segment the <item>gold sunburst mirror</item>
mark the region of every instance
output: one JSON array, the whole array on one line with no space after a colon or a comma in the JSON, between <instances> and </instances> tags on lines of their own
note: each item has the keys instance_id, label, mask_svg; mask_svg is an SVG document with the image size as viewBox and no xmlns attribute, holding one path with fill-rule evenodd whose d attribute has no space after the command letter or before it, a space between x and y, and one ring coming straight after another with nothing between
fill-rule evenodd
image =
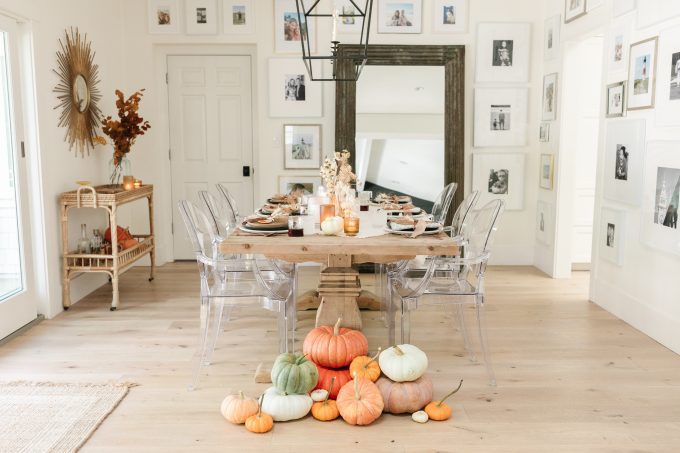
<instances>
[{"instance_id":1,"label":"gold sunburst mirror","mask_svg":"<svg viewBox=\"0 0 680 453\"><path fill-rule=\"evenodd\" d=\"M66 140L69 144L70 148L83 156L90 151L99 140L96 131L102 115L98 105L101 95L98 87L99 81L99 68L94 62L95 53L91 47L91 42L87 42L87 35L82 36L77 29L65 30L65 40L60 42L61 50L57 52L58 67L55 71L60 80L54 90L58 95L59 103L56 108L61 109L58 125L66 128Z\"/></svg>"}]
</instances>

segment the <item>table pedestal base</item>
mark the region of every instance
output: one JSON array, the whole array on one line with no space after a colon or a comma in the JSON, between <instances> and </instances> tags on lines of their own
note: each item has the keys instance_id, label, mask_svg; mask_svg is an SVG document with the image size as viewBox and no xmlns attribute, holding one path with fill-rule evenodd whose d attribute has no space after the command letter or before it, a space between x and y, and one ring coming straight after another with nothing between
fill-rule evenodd
<instances>
[{"instance_id":1,"label":"table pedestal base","mask_svg":"<svg viewBox=\"0 0 680 453\"><path fill-rule=\"evenodd\" d=\"M361 289L358 272L351 268L330 267L322 271L318 290L320 302L316 318L316 326L334 325L338 318L342 318L341 326L361 331L362 323L357 300L361 293Z\"/></svg>"}]
</instances>

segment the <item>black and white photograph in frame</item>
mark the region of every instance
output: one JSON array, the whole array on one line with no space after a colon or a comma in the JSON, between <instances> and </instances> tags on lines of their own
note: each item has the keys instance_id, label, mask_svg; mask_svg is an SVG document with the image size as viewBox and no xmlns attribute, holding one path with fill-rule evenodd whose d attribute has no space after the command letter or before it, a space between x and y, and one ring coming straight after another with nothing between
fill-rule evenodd
<instances>
[{"instance_id":1,"label":"black and white photograph in frame","mask_svg":"<svg viewBox=\"0 0 680 453\"><path fill-rule=\"evenodd\" d=\"M378 0L378 33L397 34L417 34L422 33L422 0Z\"/></svg>"},{"instance_id":2,"label":"black and white photograph in frame","mask_svg":"<svg viewBox=\"0 0 680 453\"><path fill-rule=\"evenodd\" d=\"M627 68L630 45L630 39L632 27L632 21L628 19L619 22L616 26L612 28L608 42L608 70L610 74L626 72ZM621 78L626 77L622 75Z\"/></svg>"},{"instance_id":3,"label":"black and white photograph in frame","mask_svg":"<svg viewBox=\"0 0 680 453\"><path fill-rule=\"evenodd\" d=\"M303 13L298 16L298 12L295 0L274 0L274 15L275 53L285 53L302 54L302 45L301 41L306 39L307 34L309 34L310 52L316 53L316 32L315 27L316 23L315 18L311 18L307 22Z\"/></svg>"},{"instance_id":4,"label":"black and white photograph in frame","mask_svg":"<svg viewBox=\"0 0 680 453\"><path fill-rule=\"evenodd\" d=\"M279 178L279 194L301 196L305 195L308 196L316 194L318 189L321 184L321 178L318 176L297 176L281 175Z\"/></svg>"},{"instance_id":5,"label":"black and white photograph in frame","mask_svg":"<svg viewBox=\"0 0 680 453\"><path fill-rule=\"evenodd\" d=\"M554 155L550 154L541 154L540 167L539 182L539 186L544 189L549 190L553 190L554 186Z\"/></svg>"},{"instance_id":6,"label":"black and white photograph in frame","mask_svg":"<svg viewBox=\"0 0 680 453\"><path fill-rule=\"evenodd\" d=\"M528 92L527 88L475 88L474 130L473 146L478 147L507 146L525 146L527 142L527 112Z\"/></svg>"},{"instance_id":7,"label":"black and white photograph in frame","mask_svg":"<svg viewBox=\"0 0 680 453\"><path fill-rule=\"evenodd\" d=\"M181 15L179 5L179 0L148 0L147 6L148 8L148 32L152 34L175 34L180 32Z\"/></svg>"},{"instance_id":8,"label":"black and white photograph in frame","mask_svg":"<svg viewBox=\"0 0 680 453\"><path fill-rule=\"evenodd\" d=\"M551 60L555 58L559 55L560 43L560 37L561 15L558 14L546 19L544 23L544 43L543 47L544 53L544 60Z\"/></svg>"},{"instance_id":9,"label":"black and white photograph in frame","mask_svg":"<svg viewBox=\"0 0 680 453\"><path fill-rule=\"evenodd\" d=\"M528 82L529 76L529 67L531 24L525 23L482 23L478 24L477 43L476 82Z\"/></svg>"},{"instance_id":10,"label":"black and white photograph in frame","mask_svg":"<svg viewBox=\"0 0 680 453\"><path fill-rule=\"evenodd\" d=\"M544 245L553 245L553 240L554 225L553 216L553 204L540 200L537 202L536 231L536 238L538 242Z\"/></svg>"},{"instance_id":11,"label":"black and white photograph in frame","mask_svg":"<svg viewBox=\"0 0 680 453\"><path fill-rule=\"evenodd\" d=\"M565 0L565 15L564 22L568 23L586 14L586 0Z\"/></svg>"},{"instance_id":12,"label":"black and white photograph in frame","mask_svg":"<svg viewBox=\"0 0 680 453\"><path fill-rule=\"evenodd\" d=\"M186 33L190 35L204 35L217 34L218 27L217 16L217 0L185 0L185 11Z\"/></svg>"},{"instance_id":13,"label":"black and white photograph in frame","mask_svg":"<svg viewBox=\"0 0 680 453\"><path fill-rule=\"evenodd\" d=\"M468 26L468 4L469 0L434 0L433 8L433 31L437 33L466 33Z\"/></svg>"},{"instance_id":14,"label":"black and white photograph in frame","mask_svg":"<svg viewBox=\"0 0 680 453\"><path fill-rule=\"evenodd\" d=\"M321 165L321 124L286 124L284 127L284 169L318 169Z\"/></svg>"},{"instance_id":15,"label":"black and white photograph in frame","mask_svg":"<svg viewBox=\"0 0 680 453\"><path fill-rule=\"evenodd\" d=\"M627 101L627 110L638 110L642 109L653 108L654 104L656 73L656 62L658 37L654 37L630 45L629 58Z\"/></svg>"},{"instance_id":16,"label":"black and white photograph in frame","mask_svg":"<svg viewBox=\"0 0 680 453\"><path fill-rule=\"evenodd\" d=\"M641 224L643 243L662 251L669 253L680 254L680 228L678 228L678 212L680 201L680 142L659 142L649 142L645 173L644 196Z\"/></svg>"},{"instance_id":17,"label":"black and white photograph in frame","mask_svg":"<svg viewBox=\"0 0 680 453\"><path fill-rule=\"evenodd\" d=\"M334 0L333 5L335 9L337 9L340 16L337 21L337 29L338 33L361 33L363 22L363 17L358 16L359 12L357 6L364 7L365 5L365 0L354 0L356 6L349 0Z\"/></svg>"},{"instance_id":18,"label":"black and white photograph in frame","mask_svg":"<svg viewBox=\"0 0 680 453\"><path fill-rule=\"evenodd\" d=\"M645 28L660 22L669 20L680 15L680 3L676 0L637 0L637 28Z\"/></svg>"},{"instance_id":19,"label":"black and white photograph in frame","mask_svg":"<svg viewBox=\"0 0 680 453\"><path fill-rule=\"evenodd\" d=\"M680 25L676 27L662 31L659 37L658 74L656 88L657 89L655 110L656 120L656 125L664 127L680 126Z\"/></svg>"},{"instance_id":20,"label":"black and white photograph in frame","mask_svg":"<svg viewBox=\"0 0 680 453\"><path fill-rule=\"evenodd\" d=\"M613 6L612 4L613 12L613 17L617 17L632 11L635 9L636 4L636 0L613 0Z\"/></svg>"},{"instance_id":21,"label":"black and white photograph in frame","mask_svg":"<svg viewBox=\"0 0 680 453\"><path fill-rule=\"evenodd\" d=\"M544 76L543 86L542 107L542 121L551 121L556 119L557 115L557 77L558 79L557 73L552 73Z\"/></svg>"},{"instance_id":22,"label":"black and white photograph in frame","mask_svg":"<svg viewBox=\"0 0 680 453\"><path fill-rule=\"evenodd\" d=\"M626 83L624 80L620 82L614 83L607 86L607 96L606 115L608 118L624 116L625 108L625 87Z\"/></svg>"},{"instance_id":23,"label":"black and white photograph in frame","mask_svg":"<svg viewBox=\"0 0 680 453\"><path fill-rule=\"evenodd\" d=\"M626 215L625 211L608 208L601 208L600 227L598 237L598 247L599 257L621 266L623 265L624 253L625 247L624 247L626 224Z\"/></svg>"},{"instance_id":24,"label":"black and white photograph in frame","mask_svg":"<svg viewBox=\"0 0 680 453\"><path fill-rule=\"evenodd\" d=\"M255 13L253 5L253 0L222 0L223 26L223 32L226 34L250 34L255 32Z\"/></svg>"},{"instance_id":25,"label":"black and white photograph in frame","mask_svg":"<svg viewBox=\"0 0 680 453\"><path fill-rule=\"evenodd\" d=\"M546 122L542 122L539 127L539 141L542 142L549 142L550 140L550 124L552 123Z\"/></svg>"},{"instance_id":26,"label":"black and white photograph in frame","mask_svg":"<svg viewBox=\"0 0 680 453\"><path fill-rule=\"evenodd\" d=\"M305 66L301 58L269 58L269 117L322 117L322 83L310 83Z\"/></svg>"},{"instance_id":27,"label":"black and white photograph in frame","mask_svg":"<svg viewBox=\"0 0 680 453\"><path fill-rule=\"evenodd\" d=\"M494 199L502 199L506 205L506 210L521 210L524 206L524 189L525 173L524 169L525 155L517 153L499 153L493 154L473 153L473 190L480 190L480 199L477 206L481 206Z\"/></svg>"},{"instance_id":28,"label":"black and white photograph in frame","mask_svg":"<svg viewBox=\"0 0 680 453\"><path fill-rule=\"evenodd\" d=\"M626 119L624 120L613 120L607 123L607 129L605 143L604 183L604 198L632 205L639 206L642 199L643 181L645 158L646 121L642 119Z\"/></svg>"}]
</instances>

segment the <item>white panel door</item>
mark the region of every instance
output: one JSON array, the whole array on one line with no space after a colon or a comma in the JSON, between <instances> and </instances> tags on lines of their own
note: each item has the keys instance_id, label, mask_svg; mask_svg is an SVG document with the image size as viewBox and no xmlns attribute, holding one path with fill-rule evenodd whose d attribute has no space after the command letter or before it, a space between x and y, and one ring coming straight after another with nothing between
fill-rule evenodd
<instances>
[{"instance_id":1,"label":"white panel door","mask_svg":"<svg viewBox=\"0 0 680 453\"><path fill-rule=\"evenodd\" d=\"M185 233L185 228L177 207L177 202L184 199L199 203L197 191L206 190L216 194L215 184L222 183L234 194L241 212L253 212L253 188L252 175L253 143L251 72L251 58L247 56L169 56L168 61L169 111L172 181L173 224L174 236L174 259L193 259L193 254ZM251 176L244 176L244 167L249 167Z\"/></svg>"}]
</instances>

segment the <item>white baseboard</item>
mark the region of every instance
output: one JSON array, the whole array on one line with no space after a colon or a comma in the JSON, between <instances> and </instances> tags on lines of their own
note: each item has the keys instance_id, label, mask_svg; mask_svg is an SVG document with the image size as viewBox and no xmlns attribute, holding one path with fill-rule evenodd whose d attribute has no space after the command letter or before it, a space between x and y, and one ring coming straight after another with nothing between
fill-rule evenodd
<instances>
[{"instance_id":1,"label":"white baseboard","mask_svg":"<svg viewBox=\"0 0 680 453\"><path fill-rule=\"evenodd\" d=\"M509 245L500 245L494 244L492 247L491 257L489 261L489 265L534 265L534 253L533 244L529 245L525 244Z\"/></svg>"}]
</instances>

